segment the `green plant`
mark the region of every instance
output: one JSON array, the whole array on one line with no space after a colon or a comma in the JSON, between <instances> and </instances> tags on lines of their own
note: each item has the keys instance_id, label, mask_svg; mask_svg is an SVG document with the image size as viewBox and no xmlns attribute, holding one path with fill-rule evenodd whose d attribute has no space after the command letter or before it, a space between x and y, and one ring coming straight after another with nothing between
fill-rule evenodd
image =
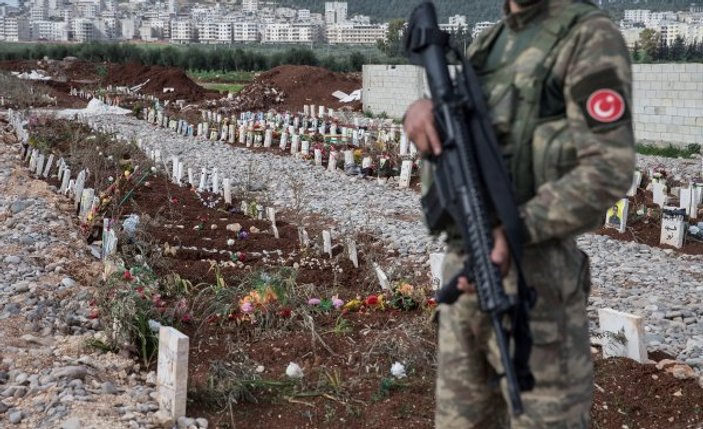
<instances>
[{"instance_id":1,"label":"green plant","mask_svg":"<svg viewBox=\"0 0 703 429\"><path fill-rule=\"evenodd\" d=\"M102 79L104 79L108 74L108 68L104 65L98 65L96 68L96 72L98 76Z\"/></svg>"},{"instance_id":2,"label":"green plant","mask_svg":"<svg viewBox=\"0 0 703 429\"><path fill-rule=\"evenodd\" d=\"M372 401L377 402L383 399L388 397L392 392L402 390L406 385L393 378L384 378L380 381L378 391L372 395Z\"/></svg>"},{"instance_id":3,"label":"green plant","mask_svg":"<svg viewBox=\"0 0 703 429\"><path fill-rule=\"evenodd\" d=\"M327 333L333 333L339 335L343 335L348 333L352 331L352 327L348 321L341 315L336 319L334 328Z\"/></svg>"},{"instance_id":4,"label":"green plant","mask_svg":"<svg viewBox=\"0 0 703 429\"><path fill-rule=\"evenodd\" d=\"M637 144L636 149L637 153L645 155L658 156L672 158L691 158L693 155L701 153L701 145L697 144L690 144L683 148L672 146L674 145L662 146L649 145Z\"/></svg>"}]
</instances>

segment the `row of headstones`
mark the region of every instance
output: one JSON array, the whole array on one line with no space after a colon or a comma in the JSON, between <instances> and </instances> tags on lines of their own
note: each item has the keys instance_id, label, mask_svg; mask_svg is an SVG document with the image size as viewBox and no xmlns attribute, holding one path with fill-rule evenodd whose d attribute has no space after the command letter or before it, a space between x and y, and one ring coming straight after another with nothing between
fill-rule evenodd
<instances>
[{"instance_id":1,"label":"row of headstones","mask_svg":"<svg viewBox=\"0 0 703 429\"><path fill-rule=\"evenodd\" d=\"M253 129L242 123L248 119L240 119L240 124L238 128L233 124L223 125L220 132L213 130L211 134L211 141L226 141L234 144L237 136L238 142L249 147L261 147L268 148L272 147L274 131L269 128L265 130L264 135L254 133ZM307 157L311 155L309 140L300 138L304 133L303 129L299 129L299 134L295 134L295 126L291 125L282 132L278 146L282 150L287 150L290 135L290 153L295 156ZM164 128L168 128L181 135L188 137L193 137L193 126L182 120L169 119L160 112L153 110L146 113L148 122L153 123ZM402 161L399 182L400 189L409 187L414 165L414 160L407 159ZM409 153L415 157L416 149L403 134L401 138L401 153ZM332 172L337 170L339 152L334 150L329 153L327 169ZM353 150L344 150L344 167L355 166ZM312 152L315 165L323 167L323 157L322 150L315 148ZM372 167L373 161L371 156L367 156L362 159L361 170ZM206 122L198 125L198 135L207 133L210 124ZM379 167L383 167L388 160L386 156L379 156ZM155 122L151 122L155 118Z\"/></svg>"},{"instance_id":2,"label":"row of headstones","mask_svg":"<svg viewBox=\"0 0 703 429\"><path fill-rule=\"evenodd\" d=\"M161 327L159 337L159 351L157 375L158 400L160 407L160 412L164 413L175 421L180 417L185 416L186 404L188 369L188 354L189 342L188 337L170 327ZM50 154L47 159L38 149L30 149L27 130L24 128L27 122L23 114L10 110L8 114L9 121L22 144L22 159L28 162L32 173L43 178L51 178L54 167L58 166L57 176L61 182L60 193L66 193L74 197L74 205L79 211L79 216L83 219L96 203L93 189L84 189L86 171L81 171L75 180L70 178L70 169L62 157L54 164L54 155ZM102 254L103 260L115 251L117 242L112 220L104 217L103 230L103 243Z\"/></svg>"},{"instance_id":3,"label":"row of headstones","mask_svg":"<svg viewBox=\"0 0 703 429\"><path fill-rule=\"evenodd\" d=\"M115 86L110 86L107 87L107 92L120 94L131 95L142 101L146 101L160 103L160 100L154 96L146 94L135 94L129 87ZM89 100L95 97L93 92L71 87L69 91L69 95L83 99ZM120 106L123 98L116 96L102 95L97 97L101 101L106 104L114 106Z\"/></svg>"},{"instance_id":4,"label":"row of headstones","mask_svg":"<svg viewBox=\"0 0 703 429\"><path fill-rule=\"evenodd\" d=\"M692 184L679 190L680 200L679 207L668 205L669 198L668 189L662 178L654 173L651 184L653 202L662 208L660 244L668 245L679 249L683 247L686 234L686 217L695 220L698 216L698 207L703 201L703 184ZM625 232L627 225L627 220L629 212L629 197L635 196L642 180L642 173L636 170L631 187L627 193L627 197L620 200L606 213L605 227L616 229L621 233Z\"/></svg>"}]
</instances>

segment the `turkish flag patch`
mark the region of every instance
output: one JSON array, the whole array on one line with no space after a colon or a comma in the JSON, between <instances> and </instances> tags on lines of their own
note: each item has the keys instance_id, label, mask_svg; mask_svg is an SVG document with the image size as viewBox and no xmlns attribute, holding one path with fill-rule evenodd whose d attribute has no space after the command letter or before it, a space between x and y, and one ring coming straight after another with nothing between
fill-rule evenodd
<instances>
[{"instance_id":1,"label":"turkish flag patch","mask_svg":"<svg viewBox=\"0 0 703 429\"><path fill-rule=\"evenodd\" d=\"M584 78L572 87L571 91L574 101L578 103L582 110L589 128L595 131L609 129L612 125L620 123L630 119L628 104L624 96L623 83L618 77L614 69L606 69Z\"/></svg>"}]
</instances>

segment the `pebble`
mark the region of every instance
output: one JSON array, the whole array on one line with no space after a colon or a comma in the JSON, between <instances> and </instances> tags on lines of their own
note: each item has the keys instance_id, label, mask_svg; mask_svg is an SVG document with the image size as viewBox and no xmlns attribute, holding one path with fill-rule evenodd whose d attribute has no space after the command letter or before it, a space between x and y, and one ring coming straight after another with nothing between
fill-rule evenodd
<instances>
[{"instance_id":1,"label":"pebble","mask_svg":"<svg viewBox=\"0 0 703 429\"><path fill-rule=\"evenodd\" d=\"M22 412L20 411L16 411L9 414L8 418L11 424L18 424L23 420L24 416Z\"/></svg>"},{"instance_id":2,"label":"pebble","mask_svg":"<svg viewBox=\"0 0 703 429\"><path fill-rule=\"evenodd\" d=\"M61 429L81 429L82 425L81 421L77 418L73 418L69 419L61 425Z\"/></svg>"}]
</instances>

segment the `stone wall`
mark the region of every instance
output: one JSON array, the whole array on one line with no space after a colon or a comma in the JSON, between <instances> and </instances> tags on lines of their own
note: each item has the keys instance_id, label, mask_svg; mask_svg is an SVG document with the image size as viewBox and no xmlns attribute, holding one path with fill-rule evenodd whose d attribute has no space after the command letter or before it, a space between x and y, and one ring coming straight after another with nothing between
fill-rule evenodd
<instances>
[{"instance_id":1,"label":"stone wall","mask_svg":"<svg viewBox=\"0 0 703 429\"><path fill-rule=\"evenodd\" d=\"M638 142L684 146L691 143L703 144L703 64L655 64L651 65L635 65L633 69L634 87L634 101L633 114L635 133ZM363 109L377 115L384 113L391 117L400 118L409 104L423 95L426 91L426 78L421 68L408 65L393 66L383 65L365 65L363 71Z\"/></svg>"}]
</instances>

